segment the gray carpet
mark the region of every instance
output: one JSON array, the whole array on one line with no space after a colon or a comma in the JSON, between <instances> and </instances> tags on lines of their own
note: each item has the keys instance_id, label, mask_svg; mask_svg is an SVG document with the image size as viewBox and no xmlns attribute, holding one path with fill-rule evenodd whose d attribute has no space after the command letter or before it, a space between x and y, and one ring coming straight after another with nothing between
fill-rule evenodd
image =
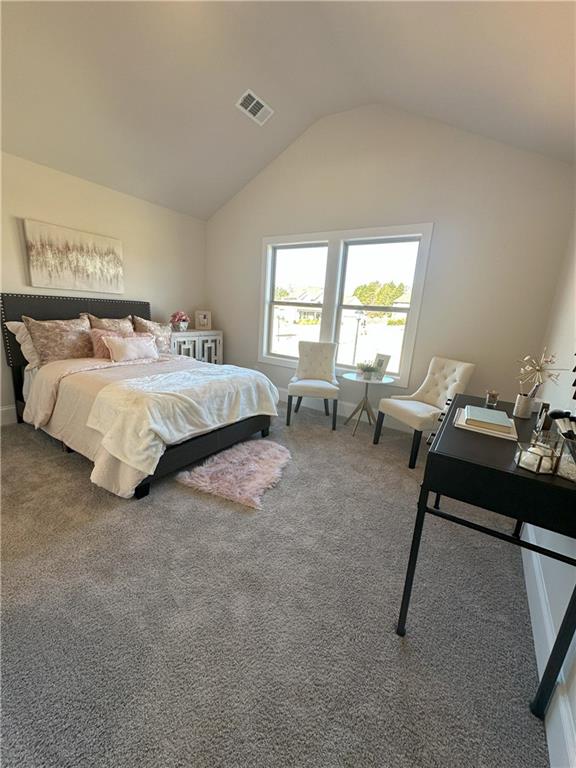
<instances>
[{"instance_id":1,"label":"gray carpet","mask_svg":"<svg viewBox=\"0 0 576 768\"><path fill-rule=\"evenodd\" d=\"M55 441L25 425L3 429L3 768L56 767L220 768L455 767L547 767L544 727L527 709L537 681L520 555L514 548L442 521L427 519L405 639L394 634L425 451L415 471L406 469L410 436L384 429L380 446L372 447L368 427L331 433L326 417L303 408L288 431L277 421L270 436L289 447L294 457L279 485L265 495L263 512L250 511L214 497L203 496L167 478L143 501L124 501L90 485L90 464L79 455L62 453Z\"/></svg>"}]
</instances>

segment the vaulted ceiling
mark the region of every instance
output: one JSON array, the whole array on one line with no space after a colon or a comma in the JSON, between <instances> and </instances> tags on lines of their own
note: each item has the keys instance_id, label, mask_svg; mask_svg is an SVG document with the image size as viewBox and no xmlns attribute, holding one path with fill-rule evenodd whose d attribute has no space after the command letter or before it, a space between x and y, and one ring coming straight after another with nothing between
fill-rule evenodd
<instances>
[{"instance_id":1,"label":"vaulted ceiling","mask_svg":"<svg viewBox=\"0 0 576 768\"><path fill-rule=\"evenodd\" d=\"M506 142L572 162L574 145L574 4L559 2L373 2L369 3L343 2L2 2L3 150L203 219L214 212L320 116L366 104L383 103L446 122ZM236 100L249 87L272 106L276 114L261 128L235 108Z\"/></svg>"}]
</instances>

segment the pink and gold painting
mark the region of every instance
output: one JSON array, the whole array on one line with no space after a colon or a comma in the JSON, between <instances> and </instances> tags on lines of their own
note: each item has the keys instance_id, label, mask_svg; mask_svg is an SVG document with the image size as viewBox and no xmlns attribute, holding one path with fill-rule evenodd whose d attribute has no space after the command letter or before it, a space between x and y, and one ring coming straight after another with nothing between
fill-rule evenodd
<instances>
[{"instance_id":1,"label":"pink and gold painting","mask_svg":"<svg viewBox=\"0 0 576 768\"><path fill-rule=\"evenodd\" d=\"M24 220L24 228L31 284L36 287L109 293L124 293L122 244L120 240L100 235L89 233L33 220Z\"/></svg>"}]
</instances>

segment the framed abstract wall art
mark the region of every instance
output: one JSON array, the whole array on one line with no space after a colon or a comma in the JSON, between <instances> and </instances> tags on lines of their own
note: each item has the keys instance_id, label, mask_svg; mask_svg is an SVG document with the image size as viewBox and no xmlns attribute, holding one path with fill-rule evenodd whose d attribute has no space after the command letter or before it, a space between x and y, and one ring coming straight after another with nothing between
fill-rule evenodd
<instances>
[{"instance_id":1,"label":"framed abstract wall art","mask_svg":"<svg viewBox=\"0 0 576 768\"><path fill-rule=\"evenodd\" d=\"M119 240L33 220L25 219L24 228L31 284L36 287L109 293L124 293L123 264L122 244Z\"/></svg>"}]
</instances>

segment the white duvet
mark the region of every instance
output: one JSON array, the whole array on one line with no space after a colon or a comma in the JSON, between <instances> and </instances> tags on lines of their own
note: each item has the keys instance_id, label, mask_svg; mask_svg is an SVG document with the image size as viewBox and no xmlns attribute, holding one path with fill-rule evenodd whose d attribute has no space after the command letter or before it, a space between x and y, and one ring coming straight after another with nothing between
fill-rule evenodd
<instances>
[{"instance_id":1,"label":"white duvet","mask_svg":"<svg viewBox=\"0 0 576 768\"><path fill-rule=\"evenodd\" d=\"M182 356L163 356L158 360L119 364L93 358L52 362L42 367L32 381L24 415L26 421L40 427L93 460L95 465L90 480L124 498L133 495L134 489L144 477L153 473L167 445L174 444L255 415L277 415L278 391L265 375L257 371L227 365L221 366L204 363Z\"/></svg>"}]
</instances>

